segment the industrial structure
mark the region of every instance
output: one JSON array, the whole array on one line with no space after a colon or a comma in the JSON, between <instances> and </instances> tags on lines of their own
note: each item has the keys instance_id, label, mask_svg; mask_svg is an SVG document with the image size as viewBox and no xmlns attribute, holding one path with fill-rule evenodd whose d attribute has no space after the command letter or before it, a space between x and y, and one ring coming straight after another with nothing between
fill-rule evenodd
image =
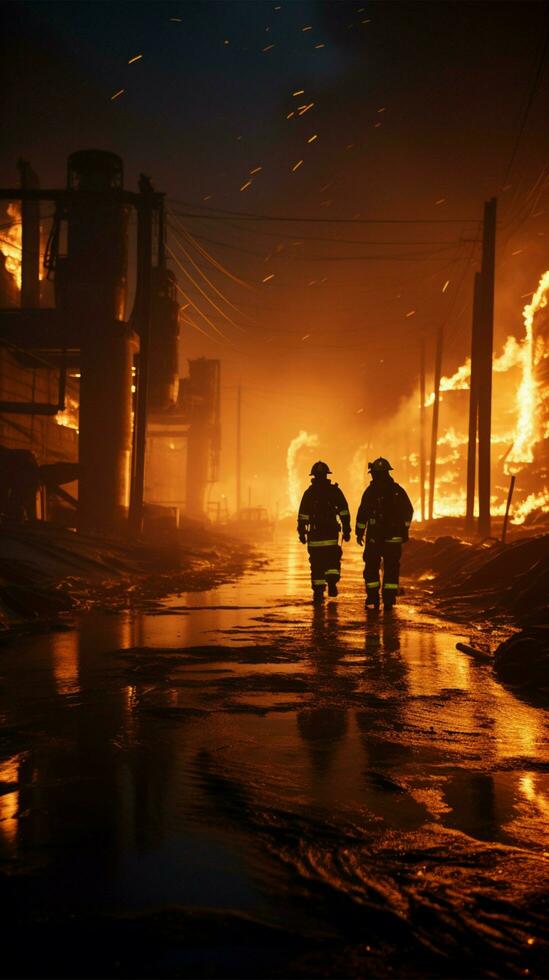
<instances>
[{"instance_id":1,"label":"industrial structure","mask_svg":"<svg viewBox=\"0 0 549 980\"><path fill-rule=\"evenodd\" d=\"M0 445L13 461L34 458L41 471L37 482L47 489L41 517L59 518L61 506L74 508L68 522L84 531L108 533L142 529L148 505L170 505L197 518L204 514L206 484L217 479L220 440L219 361L202 358L189 362L189 378L179 378L179 311L174 274L166 267L164 199L142 175L138 194L124 190L122 160L113 153L88 149L69 156L65 189L42 190L30 166L20 161L20 188L0 189L0 199L10 205L1 240L12 248L3 248L0 267ZM40 206L43 201L53 204L53 214L42 216ZM129 233L134 215L137 219L136 242ZM47 240L42 231L45 222L50 224Z\"/></svg>"}]
</instances>

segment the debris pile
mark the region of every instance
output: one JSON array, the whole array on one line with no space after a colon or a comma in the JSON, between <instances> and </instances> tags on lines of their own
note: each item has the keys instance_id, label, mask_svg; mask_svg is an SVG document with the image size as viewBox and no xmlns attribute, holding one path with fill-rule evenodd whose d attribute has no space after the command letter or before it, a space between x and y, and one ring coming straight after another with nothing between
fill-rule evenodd
<instances>
[{"instance_id":1,"label":"debris pile","mask_svg":"<svg viewBox=\"0 0 549 980\"><path fill-rule=\"evenodd\" d=\"M522 626L549 623L549 534L535 537L519 539L507 545L495 541L474 545L453 537L439 537L435 541L411 540L404 551L402 572L421 581L429 581L435 596L447 613L459 619L470 616L472 612L510 618Z\"/></svg>"},{"instance_id":2,"label":"debris pile","mask_svg":"<svg viewBox=\"0 0 549 980\"><path fill-rule=\"evenodd\" d=\"M145 539L131 541L75 532L66 528L42 522L4 523L0 527L0 630L35 621L44 623L55 619L60 613L93 605L111 610L124 608L131 604L158 599L172 592L208 589L241 573L251 553L245 545L215 533L190 520L179 531L152 541Z\"/></svg>"},{"instance_id":3,"label":"debris pile","mask_svg":"<svg viewBox=\"0 0 549 980\"><path fill-rule=\"evenodd\" d=\"M531 538L520 538L507 545L492 541L474 545L452 537L439 537L435 541L411 540L405 551L403 566L405 574L429 583L438 608L455 620L469 622L474 618L487 618L491 625L518 625L524 628L499 644L493 655L476 641L473 645L458 643L457 648L477 660L490 660L498 679L520 690L545 695L549 694L549 534Z\"/></svg>"},{"instance_id":4,"label":"debris pile","mask_svg":"<svg viewBox=\"0 0 549 980\"><path fill-rule=\"evenodd\" d=\"M513 635L501 644L496 651L494 661L494 671L501 681L514 687L528 689L549 694L549 625L531 627Z\"/></svg>"}]
</instances>

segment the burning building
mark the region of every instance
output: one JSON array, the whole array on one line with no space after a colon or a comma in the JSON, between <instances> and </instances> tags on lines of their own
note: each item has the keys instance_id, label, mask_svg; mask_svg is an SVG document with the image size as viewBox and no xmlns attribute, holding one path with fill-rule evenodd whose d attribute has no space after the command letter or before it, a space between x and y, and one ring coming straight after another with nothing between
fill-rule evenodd
<instances>
[{"instance_id":1,"label":"burning building","mask_svg":"<svg viewBox=\"0 0 549 980\"><path fill-rule=\"evenodd\" d=\"M77 514L67 520L84 530L122 531L133 512L135 529L142 526L144 484L151 496L145 503L166 504L166 483L180 510L202 516L206 483L216 478L219 447L219 361L191 361L189 379L179 379L179 308L175 298L174 276L165 266L163 200L142 177L139 195L124 190L122 161L115 154L93 150L72 154L69 158L66 189L40 191L36 177L26 164L20 164L21 188L0 192L8 204L0 244L0 443L8 449L30 450L40 464L65 463L64 477L72 476L71 492L50 485L47 515L59 517L56 499L72 505ZM136 271L128 267L129 221L132 208L137 214ZM166 473L168 455L158 448L173 445L177 442L172 475ZM47 220L40 215L43 200L53 202L55 211ZM129 286L134 279L133 305L127 316Z\"/></svg>"}]
</instances>

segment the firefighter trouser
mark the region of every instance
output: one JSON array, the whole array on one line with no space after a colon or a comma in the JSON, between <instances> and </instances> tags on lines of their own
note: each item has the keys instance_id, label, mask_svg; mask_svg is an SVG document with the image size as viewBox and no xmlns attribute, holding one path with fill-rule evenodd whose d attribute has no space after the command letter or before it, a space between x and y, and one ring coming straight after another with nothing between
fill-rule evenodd
<instances>
[{"instance_id":1,"label":"firefighter trouser","mask_svg":"<svg viewBox=\"0 0 549 980\"><path fill-rule=\"evenodd\" d=\"M315 541L308 539L308 550L311 569L311 579L313 590L339 580L342 550L338 543L338 537Z\"/></svg>"},{"instance_id":2,"label":"firefighter trouser","mask_svg":"<svg viewBox=\"0 0 549 980\"><path fill-rule=\"evenodd\" d=\"M380 569L383 558L383 599L395 600L398 591L400 564L402 549L402 544L400 540L396 541L389 540L381 541L369 540L366 545L363 557L365 562L364 576L367 594L367 598L372 601L378 600L380 585Z\"/></svg>"}]
</instances>

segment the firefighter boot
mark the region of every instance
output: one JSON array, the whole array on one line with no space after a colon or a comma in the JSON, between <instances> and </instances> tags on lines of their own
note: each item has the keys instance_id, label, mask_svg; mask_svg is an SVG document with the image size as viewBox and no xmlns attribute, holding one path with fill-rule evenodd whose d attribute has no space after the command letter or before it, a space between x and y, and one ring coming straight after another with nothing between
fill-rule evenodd
<instances>
[{"instance_id":1,"label":"firefighter boot","mask_svg":"<svg viewBox=\"0 0 549 980\"><path fill-rule=\"evenodd\" d=\"M328 595L331 597L335 597L338 595L337 580L333 577L329 577L328 582Z\"/></svg>"},{"instance_id":2,"label":"firefighter boot","mask_svg":"<svg viewBox=\"0 0 549 980\"><path fill-rule=\"evenodd\" d=\"M395 588L390 590L384 589L383 592L383 601L384 609L388 611L392 609L396 602L397 593Z\"/></svg>"},{"instance_id":3,"label":"firefighter boot","mask_svg":"<svg viewBox=\"0 0 549 980\"><path fill-rule=\"evenodd\" d=\"M367 608L379 609L380 602L379 597L379 593L378 588L374 589L370 588L367 590L365 604Z\"/></svg>"},{"instance_id":4,"label":"firefighter boot","mask_svg":"<svg viewBox=\"0 0 549 980\"><path fill-rule=\"evenodd\" d=\"M321 604L324 599L324 589L325 587L323 583L322 585L315 585L313 589L313 604Z\"/></svg>"}]
</instances>

